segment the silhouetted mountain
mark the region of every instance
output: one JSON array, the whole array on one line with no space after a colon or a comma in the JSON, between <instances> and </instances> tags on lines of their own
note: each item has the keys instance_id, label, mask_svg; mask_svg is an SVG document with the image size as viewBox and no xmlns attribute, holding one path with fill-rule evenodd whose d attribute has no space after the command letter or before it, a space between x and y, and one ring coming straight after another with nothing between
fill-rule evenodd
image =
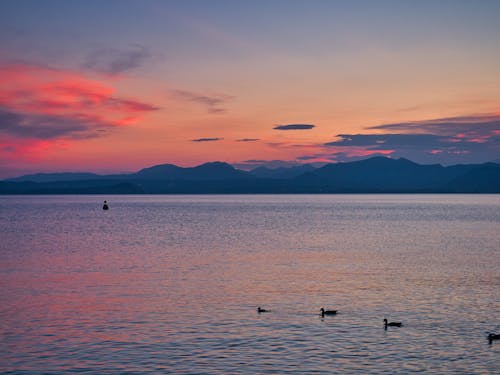
<instances>
[{"instance_id":1,"label":"silhouetted mountain","mask_svg":"<svg viewBox=\"0 0 500 375\"><path fill-rule=\"evenodd\" d=\"M129 175L129 177L136 177L142 179L161 179L159 180L167 179L171 176L175 176L178 174L180 174L183 168L170 164L161 164L163 165L158 165L143 169L134 174Z\"/></svg>"},{"instance_id":2,"label":"silhouetted mountain","mask_svg":"<svg viewBox=\"0 0 500 375\"><path fill-rule=\"evenodd\" d=\"M488 190L483 192L500 192L500 183L495 185L488 174L476 172L484 166L497 164L469 165L460 165L445 167L438 164L432 165L420 165L404 158L396 159L381 157L374 157L369 159L348 163L329 164L316 170L297 177L295 183L314 192L372 192L376 193L405 192L474 192L471 186L480 186ZM488 172L494 173L495 168L489 168ZM474 184L471 179L477 179Z\"/></svg>"},{"instance_id":3,"label":"silhouetted mountain","mask_svg":"<svg viewBox=\"0 0 500 375\"><path fill-rule=\"evenodd\" d=\"M220 162L210 162L194 167L183 168L170 164L158 165L143 169L135 173L127 174L100 175L89 173L45 173L26 175L5 180L11 182L37 182L41 183L50 182L101 180L119 180L149 180L153 181L176 180L215 180L226 179L255 178L248 172L238 170L226 163Z\"/></svg>"},{"instance_id":4,"label":"silhouetted mountain","mask_svg":"<svg viewBox=\"0 0 500 375\"><path fill-rule=\"evenodd\" d=\"M76 173L72 172L70 173L44 173L30 174L14 178L7 179L6 181L19 182L24 182L28 181L35 182L40 182L67 181L74 181L85 180L98 179L104 177L93 173Z\"/></svg>"},{"instance_id":5,"label":"silhouetted mountain","mask_svg":"<svg viewBox=\"0 0 500 375\"><path fill-rule=\"evenodd\" d=\"M500 193L500 165L493 163L474 165L458 165L446 167L439 165L420 165L406 159L391 159L383 157L375 157L355 162L330 164L317 169L307 166L271 170L266 168L258 168L250 173L236 169L227 163L216 162L208 163L192 168L184 168L169 164L159 165L143 169L136 173L129 174L101 176L90 174L83 174L86 179L60 181L61 176L74 177L74 174L53 174L44 176L45 182L35 182L32 177L37 175L25 176L0 182L0 194L78 194L95 193L118 194L191 194L272 193L276 194L285 193ZM60 179L49 181L50 176Z\"/></svg>"},{"instance_id":6,"label":"silhouetted mountain","mask_svg":"<svg viewBox=\"0 0 500 375\"><path fill-rule=\"evenodd\" d=\"M347 163L341 163L329 164L314 171L299 176L295 181L301 185L313 187L320 191L327 191L362 192L366 191L379 192L386 192L423 191L427 188L436 189L442 181L445 168L440 165L420 165L405 159L391 159L383 157L374 157L369 159Z\"/></svg>"},{"instance_id":7,"label":"silhouetted mountain","mask_svg":"<svg viewBox=\"0 0 500 375\"><path fill-rule=\"evenodd\" d=\"M450 191L473 193L496 193L500 192L499 188L500 184L500 164L492 163L486 163L470 169L465 173L459 175L452 180L448 185Z\"/></svg>"},{"instance_id":8,"label":"silhouetted mountain","mask_svg":"<svg viewBox=\"0 0 500 375\"><path fill-rule=\"evenodd\" d=\"M16 182L4 181L0 181L0 194L137 194L146 193L138 184L124 181L102 180L86 180L84 181L55 181L38 183L30 181Z\"/></svg>"},{"instance_id":9,"label":"silhouetted mountain","mask_svg":"<svg viewBox=\"0 0 500 375\"><path fill-rule=\"evenodd\" d=\"M259 178L273 178L277 179L290 178L296 177L304 173L314 170L315 168L309 164L306 164L298 166L292 167L268 168L263 166L254 169L250 171L251 174Z\"/></svg>"},{"instance_id":10,"label":"silhouetted mountain","mask_svg":"<svg viewBox=\"0 0 500 375\"><path fill-rule=\"evenodd\" d=\"M253 177L249 173L236 169L227 163L219 162L211 162L200 165L196 167L184 168L169 164L159 165L143 169L136 173L129 176L129 178L144 180L213 180L228 179L249 178Z\"/></svg>"}]
</instances>

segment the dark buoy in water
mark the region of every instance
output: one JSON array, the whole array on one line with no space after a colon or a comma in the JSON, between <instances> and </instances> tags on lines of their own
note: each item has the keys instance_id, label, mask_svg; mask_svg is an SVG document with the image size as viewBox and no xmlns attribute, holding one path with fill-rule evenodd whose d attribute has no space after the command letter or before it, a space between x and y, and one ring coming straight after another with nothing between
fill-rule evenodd
<instances>
[{"instance_id":1,"label":"dark buoy in water","mask_svg":"<svg viewBox=\"0 0 500 375\"><path fill-rule=\"evenodd\" d=\"M107 201L104 201L102 209L104 210L108 210L109 208L108 203L107 205Z\"/></svg>"}]
</instances>

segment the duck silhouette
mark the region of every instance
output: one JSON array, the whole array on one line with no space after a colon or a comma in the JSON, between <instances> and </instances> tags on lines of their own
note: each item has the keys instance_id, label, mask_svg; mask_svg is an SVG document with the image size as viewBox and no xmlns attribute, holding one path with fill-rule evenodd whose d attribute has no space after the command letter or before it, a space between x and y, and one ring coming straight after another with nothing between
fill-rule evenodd
<instances>
[{"instance_id":1,"label":"duck silhouette","mask_svg":"<svg viewBox=\"0 0 500 375\"><path fill-rule=\"evenodd\" d=\"M257 309L258 314L259 313L262 313L269 312L269 310L264 309L259 306Z\"/></svg>"},{"instance_id":2,"label":"duck silhouette","mask_svg":"<svg viewBox=\"0 0 500 375\"><path fill-rule=\"evenodd\" d=\"M386 330L388 326L399 327L403 326L401 322L388 322L388 320L386 319L382 320L384 321L384 327Z\"/></svg>"},{"instance_id":3,"label":"duck silhouette","mask_svg":"<svg viewBox=\"0 0 500 375\"><path fill-rule=\"evenodd\" d=\"M320 313L323 318L326 315L335 315L337 314L337 310L326 310L322 307L320 310Z\"/></svg>"},{"instance_id":4,"label":"duck silhouette","mask_svg":"<svg viewBox=\"0 0 500 375\"><path fill-rule=\"evenodd\" d=\"M500 334L498 334L490 333L489 335L488 333L488 338L489 344L491 344L493 340L500 340Z\"/></svg>"},{"instance_id":5,"label":"duck silhouette","mask_svg":"<svg viewBox=\"0 0 500 375\"><path fill-rule=\"evenodd\" d=\"M108 210L109 208L109 207L106 200L105 200L103 204L103 205L102 209L104 210Z\"/></svg>"}]
</instances>

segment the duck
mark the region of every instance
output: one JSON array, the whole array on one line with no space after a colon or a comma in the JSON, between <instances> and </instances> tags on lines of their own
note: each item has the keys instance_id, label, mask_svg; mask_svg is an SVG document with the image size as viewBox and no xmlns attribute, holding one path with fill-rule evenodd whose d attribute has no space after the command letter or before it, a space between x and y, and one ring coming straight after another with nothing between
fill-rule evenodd
<instances>
[{"instance_id":1,"label":"duck","mask_svg":"<svg viewBox=\"0 0 500 375\"><path fill-rule=\"evenodd\" d=\"M493 340L500 340L500 334L489 333L488 336L488 340L490 344L491 344Z\"/></svg>"},{"instance_id":2,"label":"duck","mask_svg":"<svg viewBox=\"0 0 500 375\"><path fill-rule=\"evenodd\" d=\"M401 327L402 325L402 323L400 322L388 322L387 319L382 320L384 321L384 327L386 330L388 326Z\"/></svg>"},{"instance_id":3,"label":"duck","mask_svg":"<svg viewBox=\"0 0 500 375\"><path fill-rule=\"evenodd\" d=\"M259 306L257 309L258 314L259 313L262 313L269 312L269 310L264 309Z\"/></svg>"},{"instance_id":4,"label":"duck","mask_svg":"<svg viewBox=\"0 0 500 375\"><path fill-rule=\"evenodd\" d=\"M108 210L109 208L109 207L106 200L105 200L103 204L103 205L102 209L104 210Z\"/></svg>"},{"instance_id":5,"label":"duck","mask_svg":"<svg viewBox=\"0 0 500 375\"><path fill-rule=\"evenodd\" d=\"M337 310L326 310L322 307L320 310L320 313L323 318L326 315L335 315L337 314Z\"/></svg>"}]
</instances>

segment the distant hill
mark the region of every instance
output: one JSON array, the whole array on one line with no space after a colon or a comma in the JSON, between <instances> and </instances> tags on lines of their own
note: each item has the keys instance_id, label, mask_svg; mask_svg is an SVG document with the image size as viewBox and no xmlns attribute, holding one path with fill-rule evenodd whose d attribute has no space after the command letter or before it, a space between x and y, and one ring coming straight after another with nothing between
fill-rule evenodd
<instances>
[{"instance_id":1,"label":"distant hill","mask_svg":"<svg viewBox=\"0 0 500 375\"><path fill-rule=\"evenodd\" d=\"M396 159L381 157L375 157L368 159L347 163L330 164L311 172L302 175L296 178L296 182L302 186L306 186L317 191L331 192L440 192L447 189L447 184L462 173L468 172L471 167L465 166L456 169L444 167L438 164L432 165L420 165L404 158Z\"/></svg>"},{"instance_id":2,"label":"distant hill","mask_svg":"<svg viewBox=\"0 0 500 375\"><path fill-rule=\"evenodd\" d=\"M143 169L134 174L130 175L130 177L134 177L142 179L165 179L169 176L175 176L181 173L183 168L170 164L161 164L163 165L158 165Z\"/></svg>"},{"instance_id":3,"label":"distant hill","mask_svg":"<svg viewBox=\"0 0 500 375\"><path fill-rule=\"evenodd\" d=\"M185 168L180 167L170 164L159 165L143 169L136 173L128 177L138 179L157 180L212 180L250 178L254 177L250 173L236 169L227 163L219 162L210 162L195 167Z\"/></svg>"},{"instance_id":4,"label":"distant hill","mask_svg":"<svg viewBox=\"0 0 500 375\"><path fill-rule=\"evenodd\" d=\"M309 165L272 169L261 167L248 172L236 169L227 163L217 162L206 163L195 167L185 168L169 164L156 165L131 174L100 175L89 173L70 173L36 174L0 181L0 194L194 194L234 194L267 193L271 194L292 193L500 193L500 164L488 163L473 165L459 165L444 167L438 164L430 165L421 165L406 159L393 159L382 157L375 157L359 161L327 164L319 169Z\"/></svg>"},{"instance_id":5,"label":"distant hill","mask_svg":"<svg viewBox=\"0 0 500 375\"><path fill-rule=\"evenodd\" d=\"M492 163L485 163L487 164L478 165L473 168L470 168L465 174L459 174L450 181L447 186L449 191L476 193L499 193L500 179L500 164Z\"/></svg>"},{"instance_id":6,"label":"distant hill","mask_svg":"<svg viewBox=\"0 0 500 375\"><path fill-rule=\"evenodd\" d=\"M37 174L30 174L14 178L8 179L5 181L18 182L28 182L26 181L35 182L41 182L66 181L73 181L90 180L102 178L102 176L96 174L90 173L39 173Z\"/></svg>"},{"instance_id":7,"label":"distant hill","mask_svg":"<svg viewBox=\"0 0 500 375\"><path fill-rule=\"evenodd\" d=\"M0 181L0 194L140 194L145 192L140 185L134 183L123 181L103 180L70 181L65 181L43 182L40 183L28 181L18 182L4 181Z\"/></svg>"},{"instance_id":8,"label":"distant hill","mask_svg":"<svg viewBox=\"0 0 500 375\"><path fill-rule=\"evenodd\" d=\"M164 164L142 169L135 173L125 174L99 175L91 173L47 173L31 174L4 180L11 182L35 182L40 183L70 181L105 180L153 180L157 181L168 180L214 180L227 179L254 178L254 176L248 172L236 169L229 164L221 162L210 162L198 166L185 168L170 164Z\"/></svg>"},{"instance_id":9,"label":"distant hill","mask_svg":"<svg viewBox=\"0 0 500 375\"><path fill-rule=\"evenodd\" d=\"M269 168L262 166L254 169L249 172L256 177L261 178L272 178L276 179L291 178L296 177L307 172L314 170L315 168L309 164L306 164L298 166L292 167Z\"/></svg>"}]
</instances>

